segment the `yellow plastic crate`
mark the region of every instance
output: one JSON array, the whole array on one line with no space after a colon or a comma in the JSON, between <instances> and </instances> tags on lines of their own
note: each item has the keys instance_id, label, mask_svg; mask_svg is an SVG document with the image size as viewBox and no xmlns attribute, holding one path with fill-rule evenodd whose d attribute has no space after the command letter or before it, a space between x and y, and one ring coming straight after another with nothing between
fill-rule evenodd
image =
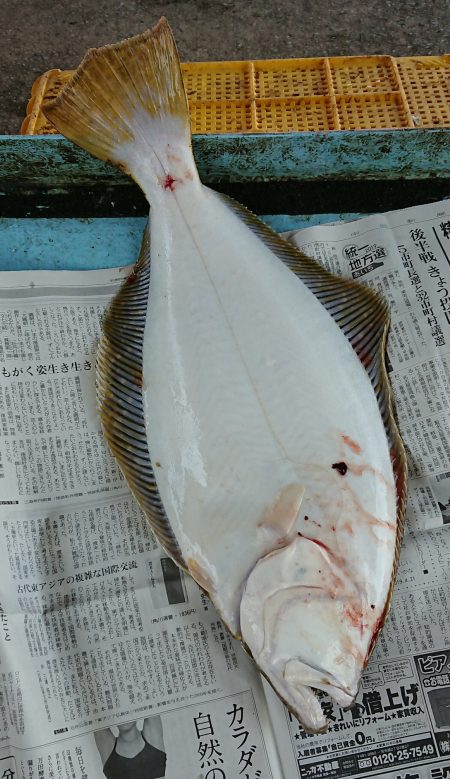
<instances>
[{"instance_id":1,"label":"yellow plastic crate","mask_svg":"<svg viewBox=\"0 0 450 779\"><path fill-rule=\"evenodd\" d=\"M182 68L190 109L192 133L243 133L348 130L417 127L450 127L450 55L435 57L394 58L389 56L373 56L225 62L185 63ZM21 134L51 134L56 132L41 111L42 104L54 98L71 77L72 71L49 70L36 80L21 129Z\"/></svg>"},{"instance_id":2,"label":"yellow plastic crate","mask_svg":"<svg viewBox=\"0 0 450 779\"><path fill-rule=\"evenodd\" d=\"M397 65L404 88L406 99L416 125L427 128L434 127L450 126L450 54L442 57L421 57L401 58L397 59Z\"/></svg>"}]
</instances>

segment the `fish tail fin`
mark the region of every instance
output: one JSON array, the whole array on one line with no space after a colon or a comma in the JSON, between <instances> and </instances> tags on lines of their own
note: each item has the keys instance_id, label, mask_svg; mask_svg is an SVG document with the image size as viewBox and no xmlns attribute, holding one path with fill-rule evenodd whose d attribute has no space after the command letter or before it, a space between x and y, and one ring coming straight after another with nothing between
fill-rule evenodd
<instances>
[{"instance_id":1,"label":"fish tail fin","mask_svg":"<svg viewBox=\"0 0 450 779\"><path fill-rule=\"evenodd\" d=\"M58 130L71 140L102 160L112 162L135 179L147 195L151 193L155 185L165 183L170 189L183 172L190 179L197 175L192 154L188 107L177 49L169 24L164 17L153 28L141 34L118 43L89 50L70 81L56 99L43 108L45 114Z\"/></svg>"}]
</instances>

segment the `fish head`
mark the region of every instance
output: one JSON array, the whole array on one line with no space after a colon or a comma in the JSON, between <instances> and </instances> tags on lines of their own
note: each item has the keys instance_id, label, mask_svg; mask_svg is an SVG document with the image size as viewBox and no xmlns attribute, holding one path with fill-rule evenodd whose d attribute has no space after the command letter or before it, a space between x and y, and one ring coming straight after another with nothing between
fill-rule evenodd
<instances>
[{"instance_id":1,"label":"fish head","mask_svg":"<svg viewBox=\"0 0 450 779\"><path fill-rule=\"evenodd\" d=\"M307 730L317 732L326 730L327 720L314 690L320 690L331 696L340 706L347 707L352 704L357 693L361 674L366 662L372 631L366 619L366 607L356 587L350 582L325 548L318 543L299 535L282 549L273 552L260 559L248 577L240 608L241 635L259 668L278 694Z\"/></svg>"}]
</instances>

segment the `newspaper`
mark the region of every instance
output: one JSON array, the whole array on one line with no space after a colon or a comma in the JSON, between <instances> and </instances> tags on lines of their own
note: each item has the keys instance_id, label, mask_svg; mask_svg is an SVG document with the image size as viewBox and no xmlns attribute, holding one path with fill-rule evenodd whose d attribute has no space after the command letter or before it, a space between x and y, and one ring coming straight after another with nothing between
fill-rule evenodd
<instances>
[{"instance_id":1,"label":"newspaper","mask_svg":"<svg viewBox=\"0 0 450 779\"><path fill-rule=\"evenodd\" d=\"M98 779L130 776L145 779L290 779L380 776L398 779L450 778L450 658L449 577L450 474L449 393L450 325L450 203L446 201L342 224L310 228L287 236L336 273L352 276L382 291L391 303L392 324L388 347L389 369L410 467L410 487L406 533L391 612L364 677L355 707L344 712L324 695L320 701L331 722L328 734L307 735L267 687L238 643L228 636L212 606L190 578L184 576L158 546L102 437L95 403L94 360L103 312L130 268L75 272L22 271L0 273L0 709L0 779Z\"/></svg>"}]
</instances>

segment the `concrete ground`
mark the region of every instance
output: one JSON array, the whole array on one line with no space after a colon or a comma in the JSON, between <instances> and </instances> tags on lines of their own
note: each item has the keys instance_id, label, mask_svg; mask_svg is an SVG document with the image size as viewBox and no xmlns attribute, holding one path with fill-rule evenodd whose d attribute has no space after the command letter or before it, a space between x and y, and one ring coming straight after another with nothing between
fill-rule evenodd
<instances>
[{"instance_id":1,"label":"concrete ground","mask_svg":"<svg viewBox=\"0 0 450 779\"><path fill-rule=\"evenodd\" d=\"M126 0L59 0L1 0L3 44L0 58L2 73L0 88L0 133L18 133L33 82L41 73L51 68L72 69L78 64L87 48L109 43L142 31L156 22L164 13L173 27L182 60L186 61L279 58L363 54L422 55L450 53L450 0L247 0Z\"/></svg>"}]
</instances>

